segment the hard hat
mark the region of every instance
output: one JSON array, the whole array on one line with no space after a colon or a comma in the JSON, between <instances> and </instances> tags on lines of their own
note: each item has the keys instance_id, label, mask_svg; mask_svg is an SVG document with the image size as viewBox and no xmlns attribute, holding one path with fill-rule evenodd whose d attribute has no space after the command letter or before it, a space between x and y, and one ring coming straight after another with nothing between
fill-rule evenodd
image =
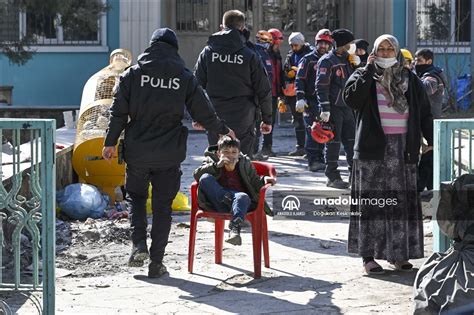
<instances>
[{"instance_id":1,"label":"hard hat","mask_svg":"<svg viewBox=\"0 0 474 315\"><path fill-rule=\"evenodd\" d=\"M332 125L330 123L326 122L319 121L315 121L312 126L311 129L311 137L317 142L322 144L326 143L330 141L334 138L334 134Z\"/></svg>"},{"instance_id":2,"label":"hard hat","mask_svg":"<svg viewBox=\"0 0 474 315\"><path fill-rule=\"evenodd\" d=\"M410 51L406 49L400 49L401 52L405 59L410 62L413 61L413 57Z\"/></svg>"},{"instance_id":3,"label":"hard hat","mask_svg":"<svg viewBox=\"0 0 474 315\"><path fill-rule=\"evenodd\" d=\"M283 35L281 31L275 28L272 28L267 31L272 35L273 43L273 44L280 43L281 43L283 39Z\"/></svg>"},{"instance_id":4,"label":"hard hat","mask_svg":"<svg viewBox=\"0 0 474 315\"><path fill-rule=\"evenodd\" d=\"M263 30L261 30L257 32L256 37L256 41L260 43L272 43L273 39L273 37L271 33L267 31Z\"/></svg>"},{"instance_id":5,"label":"hard hat","mask_svg":"<svg viewBox=\"0 0 474 315\"><path fill-rule=\"evenodd\" d=\"M333 39L331 35L331 31L328 29L322 29L316 34L315 38L315 42L321 41L325 41L331 43L331 44L333 43Z\"/></svg>"}]
</instances>

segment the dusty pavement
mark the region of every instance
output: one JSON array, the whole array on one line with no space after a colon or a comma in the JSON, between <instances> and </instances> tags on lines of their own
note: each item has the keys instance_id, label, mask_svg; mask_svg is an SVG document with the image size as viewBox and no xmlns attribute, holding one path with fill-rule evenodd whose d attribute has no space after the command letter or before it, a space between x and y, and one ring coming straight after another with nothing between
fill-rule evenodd
<instances>
[{"instance_id":1,"label":"dusty pavement","mask_svg":"<svg viewBox=\"0 0 474 315\"><path fill-rule=\"evenodd\" d=\"M414 260L415 270L411 273L390 271L388 263L382 265L389 270L384 276L370 277L364 275L360 258L346 253L348 219L277 220L269 218L270 260L271 269L263 268L261 280L252 279L253 267L250 228L243 229L243 246L237 247L224 243L223 265L213 264L213 224L204 220L198 223L194 274L187 273L187 255L189 231L189 214L177 213L173 218L172 230L165 260L170 274L158 279L149 280L146 276L147 268L127 268L126 263L130 249L127 220L111 221L68 222L72 235L72 243L63 245L57 259L56 314L117 314L213 313L353 314L410 314L412 307L412 284L417 270L424 260ZM291 128L276 128L274 149L280 156L268 160L276 166L278 173L278 183L274 190L312 188L325 191L323 173L312 173L306 170L306 163L303 159L284 156L295 145ZM190 133L188 141L188 158L183 164L182 190L188 194L192 171L202 160L202 153L206 145L206 136L200 133ZM19 314L37 314L41 303L41 296L22 294L21 298L5 295L1 297ZM431 236L426 239L426 256L431 252ZM430 234L432 224L425 222L425 235ZM68 236L58 236L58 241Z\"/></svg>"}]
</instances>

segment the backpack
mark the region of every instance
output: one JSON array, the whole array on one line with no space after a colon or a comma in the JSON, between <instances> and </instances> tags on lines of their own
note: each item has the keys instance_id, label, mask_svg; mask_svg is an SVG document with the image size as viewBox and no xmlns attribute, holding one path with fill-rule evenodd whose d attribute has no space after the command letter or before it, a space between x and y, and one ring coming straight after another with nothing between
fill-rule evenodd
<instances>
[{"instance_id":1,"label":"backpack","mask_svg":"<svg viewBox=\"0 0 474 315\"><path fill-rule=\"evenodd\" d=\"M447 79L442 69L436 67L436 72L430 72L427 74L437 79L438 85L438 91L442 90L443 94L442 95L442 104L441 108L444 110L449 104L450 97L450 93L447 82ZM442 84L442 88L440 88L440 84Z\"/></svg>"}]
</instances>

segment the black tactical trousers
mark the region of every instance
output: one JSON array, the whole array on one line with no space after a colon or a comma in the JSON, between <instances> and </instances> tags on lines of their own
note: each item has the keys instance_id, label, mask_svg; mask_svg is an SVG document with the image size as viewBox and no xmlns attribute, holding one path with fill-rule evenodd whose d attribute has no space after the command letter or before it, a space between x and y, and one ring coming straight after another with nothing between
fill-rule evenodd
<instances>
[{"instance_id":1,"label":"black tactical trousers","mask_svg":"<svg viewBox=\"0 0 474 315\"><path fill-rule=\"evenodd\" d=\"M179 190L180 186L181 171L178 165L173 167L163 168L150 168L138 165L127 165L126 176L126 189L129 195L131 202L131 214L132 242L135 244L145 241L147 236L146 231L148 223L147 221L146 204L148 197L148 190L151 182L152 188L152 206L153 214L151 234L152 243L150 249L150 257L153 262L162 262L169 236L171 224L172 203Z\"/></svg>"},{"instance_id":2,"label":"black tactical trousers","mask_svg":"<svg viewBox=\"0 0 474 315\"><path fill-rule=\"evenodd\" d=\"M305 145L305 124L303 118L303 113L296 112L295 105L296 107L296 96L292 96L290 97L286 96L285 101L286 105L290 108L292 114L293 120L293 125L294 125L297 144L297 149L303 149Z\"/></svg>"},{"instance_id":3,"label":"black tactical trousers","mask_svg":"<svg viewBox=\"0 0 474 315\"><path fill-rule=\"evenodd\" d=\"M271 149L273 144L273 135L274 127L276 120L277 115L278 97L274 96L272 98L272 132L263 136L263 148L266 148Z\"/></svg>"},{"instance_id":4,"label":"black tactical trousers","mask_svg":"<svg viewBox=\"0 0 474 315\"><path fill-rule=\"evenodd\" d=\"M319 115L319 109L317 103L315 99L307 99L308 106L305 110L303 117L305 124L306 137L305 142L305 149L307 156L309 166L315 162L320 162L324 163L324 153L323 155L325 145L317 142L312 138L311 133L311 128L314 122Z\"/></svg>"},{"instance_id":5,"label":"black tactical trousers","mask_svg":"<svg viewBox=\"0 0 474 315\"><path fill-rule=\"evenodd\" d=\"M325 156L326 162L326 167L325 174L330 181L333 181L337 179L341 179L340 173L338 167L339 154L341 142L344 146L344 149L346 153L346 159L349 166L349 174L351 174L352 169L354 140L355 136L355 118L352 109L346 106L336 106L332 105L330 113L330 121L333 125L335 135L334 139L326 144Z\"/></svg>"}]
</instances>

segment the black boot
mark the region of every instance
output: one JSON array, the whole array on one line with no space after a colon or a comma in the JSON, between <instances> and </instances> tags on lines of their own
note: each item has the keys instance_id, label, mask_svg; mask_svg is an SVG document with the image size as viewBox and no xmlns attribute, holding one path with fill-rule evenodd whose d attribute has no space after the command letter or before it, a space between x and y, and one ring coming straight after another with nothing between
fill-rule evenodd
<instances>
[{"instance_id":1,"label":"black boot","mask_svg":"<svg viewBox=\"0 0 474 315\"><path fill-rule=\"evenodd\" d=\"M291 156L301 156L305 155L306 152L305 151L304 147L297 146L295 149L295 150L289 152L288 155Z\"/></svg>"},{"instance_id":2,"label":"black boot","mask_svg":"<svg viewBox=\"0 0 474 315\"><path fill-rule=\"evenodd\" d=\"M150 278L158 278L167 273L167 268L162 264L164 263L160 262L151 261L149 265L148 276Z\"/></svg>"},{"instance_id":3,"label":"black boot","mask_svg":"<svg viewBox=\"0 0 474 315\"><path fill-rule=\"evenodd\" d=\"M261 151L262 154L270 157L275 157L276 155L276 153L271 150L273 149L269 146L263 146L262 150Z\"/></svg>"},{"instance_id":4,"label":"black boot","mask_svg":"<svg viewBox=\"0 0 474 315\"><path fill-rule=\"evenodd\" d=\"M142 241L136 244L133 244L132 251L131 255L128 262L128 266L131 267L141 267L144 265L144 261L148 259L149 257L149 253L147 248L146 241Z\"/></svg>"}]
</instances>

